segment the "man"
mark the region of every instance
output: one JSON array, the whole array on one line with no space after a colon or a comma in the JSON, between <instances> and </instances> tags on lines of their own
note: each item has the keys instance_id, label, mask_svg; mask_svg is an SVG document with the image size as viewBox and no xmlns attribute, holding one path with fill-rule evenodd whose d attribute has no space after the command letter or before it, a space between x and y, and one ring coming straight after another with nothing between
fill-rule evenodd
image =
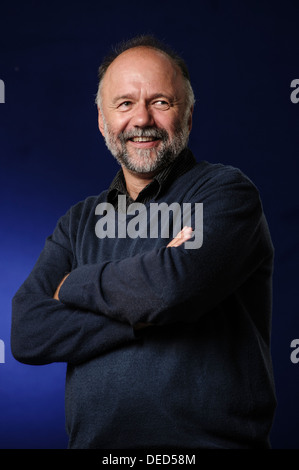
<instances>
[{"instance_id":1,"label":"man","mask_svg":"<svg viewBox=\"0 0 299 470\"><path fill-rule=\"evenodd\" d=\"M276 405L270 353L271 289L273 249L257 189L238 169L196 161L187 145L192 123L194 98L187 69L182 59L152 38L142 37L130 41L102 63L97 99L100 129L111 152L122 167L106 192L78 203L61 218L45 246L32 272L13 299L12 333L11 343L14 356L21 362L38 365L62 360L68 363L66 383L66 424L69 437L69 448L265 448L269 447L269 434ZM173 203L175 208L189 209L187 216L163 210L160 218L152 218L151 208L169 208ZM166 213L169 227L177 227L177 219L185 226L176 238L176 233L163 234ZM203 238L195 241L203 229ZM203 208L203 218L198 216Z\"/></svg>"}]
</instances>

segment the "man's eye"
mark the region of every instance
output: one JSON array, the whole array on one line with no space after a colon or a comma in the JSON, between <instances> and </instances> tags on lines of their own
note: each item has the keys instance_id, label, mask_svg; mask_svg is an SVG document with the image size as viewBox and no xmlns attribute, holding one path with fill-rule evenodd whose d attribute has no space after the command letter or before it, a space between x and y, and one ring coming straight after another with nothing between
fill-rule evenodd
<instances>
[{"instance_id":1,"label":"man's eye","mask_svg":"<svg viewBox=\"0 0 299 470\"><path fill-rule=\"evenodd\" d=\"M120 109L128 109L130 107L132 103L130 101L127 101L120 103L118 107Z\"/></svg>"},{"instance_id":2,"label":"man's eye","mask_svg":"<svg viewBox=\"0 0 299 470\"><path fill-rule=\"evenodd\" d=\"M156 108L164 110L166 110L170 108L170 103L168 101L162 100L156 100L153 104Z\"/></svg>"}]
</instances>

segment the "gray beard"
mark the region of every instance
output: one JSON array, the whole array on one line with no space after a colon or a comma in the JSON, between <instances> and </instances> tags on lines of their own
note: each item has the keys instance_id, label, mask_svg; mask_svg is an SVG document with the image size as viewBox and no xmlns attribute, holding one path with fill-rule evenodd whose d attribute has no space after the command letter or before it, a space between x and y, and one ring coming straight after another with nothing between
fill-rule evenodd
<instances>
[{"instance_id":1,"label":"gray beard","mask_svg":"<svg viewBox=\"0 0 299 470\"><path fill-rule=\"evenodd\" d=\"M104 119L104 125L105 141L108 148L120 165L135 173L156 173L176 159L183 149L187 147L189 136L189 130L187 125L183 126L179 122L176 126L174 139L170 140L166 129L159 129L155 127L139 128L129 131L121 132L116 138L112 133ZM151 136L160 139L162 143L158 149L135 149L135 159L128 152L126 143L129 138L134 136Z\"/></svg>"}]
</instances>

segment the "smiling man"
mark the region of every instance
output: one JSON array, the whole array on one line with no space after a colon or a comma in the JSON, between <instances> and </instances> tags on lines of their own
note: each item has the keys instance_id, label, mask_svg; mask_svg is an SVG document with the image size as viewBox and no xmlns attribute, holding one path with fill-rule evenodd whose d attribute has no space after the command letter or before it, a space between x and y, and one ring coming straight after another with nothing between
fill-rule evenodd
<instances>
[{"instance_id":1,"label":"smiling man","mask_svg":"<svg viewBox=\"0 0 299 470\"><path fill-rule=\"evenodd\" d=\"M66 383L66 424L69 437L69 448L185 449L216 448L270 448L269 436L276 404L270 350L273 248L257 189L240 170L230 167L196 160L187 145L192 123L194 97L186 64L179 56L152 37L143 36L130 40L105 59L100 67L97 99L99 128L109 149L121 167L108 189L75 205L58 222L53 234L49 236L34 269L14 297L11 342L13 354L21 363L40 364L61 361L68 363ZM154 224L159 226L152 230L150 217L145 217L146 236L127 235L139 232L122 229L138 222L132 218L135 210L147 216L154 205L166 209ZM175 214L169 208L189 209L187 218L181 210L181 232L162 237L165 214L169 225L174 226ZM118 227L118 236L101 236L94 227L100 227L104 212L112 214L113 225ZM199 220L203 220L203 243L190 250L191 226L197 234ZM197 217L198 207L203 208L203 219Z\"/></svg>"},{"instance_id":2,"label":"smiling man","mask_svg":"<svg viewBox=\"0 0 299 470\"><path fill-rule=\"evenodd\" d=\"M193 105L193 95L178 67L173 64L166 55L153 49L138 47L127 51L117 57L109 67L102 80L98 94L99 116L99 127L106 140L107 145L111 152L123 167L125 177L130 179L131 174L146 174L150 177L173 161L187 145L190 131Z\"/></svg>"}]
</instances>

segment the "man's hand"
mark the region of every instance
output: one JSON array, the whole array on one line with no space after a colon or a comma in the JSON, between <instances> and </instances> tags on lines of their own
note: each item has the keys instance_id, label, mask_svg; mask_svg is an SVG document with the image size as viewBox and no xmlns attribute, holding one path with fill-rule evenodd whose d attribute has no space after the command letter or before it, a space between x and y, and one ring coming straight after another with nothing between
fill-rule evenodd
<instances>
[{"instance_id":1,"label":"man's hand","mask_svg":"<svg viewBox=\"0 0 299 470\"><path fill-rule=\"evenodd\" d=\"M181 245L192 237L192 228L187 226L185 226L177 235L167 246L168 247L177 247Z\"/></svg>"},{"instance_id":2,"label":"man's hand","mask_svg":"<svg viewBox=\"0 0 299 470\"><path fill-rule=\"evenodd\" d=\"M60 289L63 284L65 280L69 275L71 273L69 273L65 275L59 284L54 294L53 299L59 300L59 293Z\"/></svg>"}]
</instances>

